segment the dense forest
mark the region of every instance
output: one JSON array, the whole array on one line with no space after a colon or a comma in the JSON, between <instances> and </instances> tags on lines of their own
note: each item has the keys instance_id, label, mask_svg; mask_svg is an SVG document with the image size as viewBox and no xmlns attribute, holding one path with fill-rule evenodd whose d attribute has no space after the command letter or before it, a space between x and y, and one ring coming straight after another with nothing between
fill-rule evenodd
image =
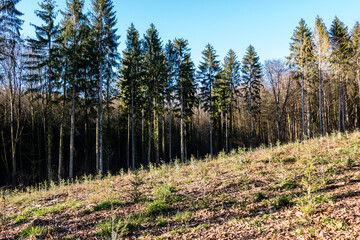
<instances>
[{"instance_id":1,"label":"dense forest","mask_svg":"<svg viewBox=\"0 0 360 240\"><path fill-rule=\"evenodd\" d=\"M15 6L21 0L0 0L0 185L30 184L46 180L72 179L79 175L115 173L123 169L143 167L163 162L178 161L184 162L191 158L211 157L221 152L230 152L238 147L247 148L305 139L337 131L346 131L358 128L360 116L360 26L357 22L350 31L336 16L328 29L320 17L315 18L313 30L301 19L290 40L290 55L284 60L278 59L261 61L254 47L250 44L241 60L231 48L222 62L211 44L205 46L199 66L194 66L188 41L180 37L166 42L162 41L156 28L152 23L142 37L132 23L124 38L125 50L118 53L119 37L116 27L116 14L111 0L91 0L91 11L84 14L84 0L66 0L66 9L58 11L55 0L43 0L35 13L42 21L42 25L33 25L35 38L21 38L23 15Z\"/></svg>"}]
</instances>

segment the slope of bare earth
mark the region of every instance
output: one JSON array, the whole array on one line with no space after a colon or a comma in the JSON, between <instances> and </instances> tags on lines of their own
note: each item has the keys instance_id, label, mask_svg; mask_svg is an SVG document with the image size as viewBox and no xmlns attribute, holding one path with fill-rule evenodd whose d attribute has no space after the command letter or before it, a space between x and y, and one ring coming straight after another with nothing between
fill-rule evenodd
<instances>
[{"instance_id":1,"label":"slope of bare earth","mask_svg":"<svg viewBox=\"0 0 360 240\"><path fill-rule=\"evenodd\" d=\"M176 162L172 164L128 173L120 173L116 176L95 177L87 176L70 184L62 181L58 184L42 185L19 191L2 191L0 206L0 239L107 239L111 238L128 239L360 239L360 132L356 132L349 134L335 134L317 139L266 148L261 148L247 152L240 149L227 155L221 154L215 159L192 160L184 164Z\"/></svg>"}]
</instances>

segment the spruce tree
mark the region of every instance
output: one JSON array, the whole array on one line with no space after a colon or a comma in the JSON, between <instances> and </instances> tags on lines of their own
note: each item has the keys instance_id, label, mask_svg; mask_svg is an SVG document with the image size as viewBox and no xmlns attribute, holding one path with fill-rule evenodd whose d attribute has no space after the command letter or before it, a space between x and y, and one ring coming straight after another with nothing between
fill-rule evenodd
<instances>
[{"instance_id":1,"label":"spruce tree","mask_svg":"<svg viewBox=\"0 0 360 240\"><path fill-rule=\"evenodd\" d=\"M358 86L358 101L359 101L358 105L360 106L360 25L358 21L357 21L354 26L352 30L351 40L352 42L352 48L354 52L354 60L356 68L355 70L356 74L356 79ZM358 121L359 123L359 118Z\"/></svg>"},{"instance_id":2,"label":"spruce tree","mask_svg":"<svg viewBox=\"0 0 360 240\"><path fill-rule=\"evenodd\" d=\"M181 38L174 40L174 47L177 54L176 67L175 75L176 77L176 96L178 97L177 101L179 102L180 108L180 141L181 157L181 161L184 162L186 157L186 146L189 146L189 137L192 133L184 131L185 125L189 125L191 120L192 110L195 100L195 92L196 92L194 80L194 65L192 61L191 62L190 50L188 47L188 41ZM186 142L185 137L187 140Z\"/></svg>"},{"instance_id":3,"label":"spruce tree","mask_svg":"<svg viewBox=\"0 0 360 240\"><path fill-rule=\"evenodd\" d=\"M332 62L335 69L337 69L338 79L338 131L345 131L345 101L344 96L346 93L344 90L343 76L345 72L346 65L349 59L351 47L350 37L348 33L347 28L336 16L332 23L330 30L330 36L332 52Z\"/></svg>"},{"instance_id":4,"label":"spruce tree","mask_svg":"<svg viewBox=\"0 0 360 240\"><path fill-rule=\"evenodd\" d=\"M131 144L132 154L131 152L132 160L132 169L135 169L136 157L136 150L135 125L136 115L139 113L140 109L139 103L141 102L141 79L143 74L142 71L142 64L143 58L142 54L141 41L139 38L139 34L132 23L129 29L128 28L126 43L126 48L123 52L123 56L121 72L120 90L120 94L121 98L124 102L124 106L128 108L127 111L130 112L131 118Z\"/></svg>"},{"instance_id":5,"label":"spruce tree","mask_svg":"<svg viewBox=\"0 0 360 240\"><path fill-rule=\"evenodd\" d=\"M83 71L81 64L83 62L83 58L82 49L83 51L82 41L85 37L86 32L84 31L86 28L87 20L84 14L83 15L84 0L67 0L66 5L66 10L63 12L64 18L61 23L63 46L65 46L63 53L65 54L67 63L68 83L71 90L71 117L70 136L69 171L69 179L73 178L74 169L75 135L75 113L76 101L83 78Z\"/></svg>"},{"instance_id":6,"label":"spruce tree","mask_svg":"<svg viewBox=\"0 0 360 240\"><path fill-rule=\"evenodd\" d=\"M322 19L318 16L317 17L315 23L314 35L315 43L315 48L317 60L318 69L319 93L319 122L320 132L321 136L323 133L323 129L322 108L323 108L322 103L322 92L323 76L323 72L327 71L326 67L327 67L330 56L330 40L327 31L326 27Z\"/></svg>"},{"instance_id":7,"label":"spruce tree","mask_svg":"<svg viewBox=\"0 0 360 240\"><path fill-rule=\"evenodd\" d=\"M161 104L163 101L166 83L166 58L162 48L162 43L154 24L151 24L144 37L143 45L144 57L144 79L145 97L147 100L148 109L147 113L148 125L148 165L151 165L152 148L154 147L154 151L153 151L156 162L158 165L160 156L159 151L159 114L161 111Z\"/></svg>"},{"instance_id":8,"label":"spruce tree","mask_svg":"<svg viewBox=\"0 0 360 240\"><path fill-rule=\"evenodd\" d=\"M51 168L53 164L52 158L53 152L53 106L53 93L58 84L58 78L59 68L57 50L57 38L59 31L59 27L55 23L57 13L55 10L56 5L54 0L43 0L43 2L39 4L40 10L36 10L35 14L45 23L40 26L32 25L35 27L36 39L29 39L28 41L33 50L29 56L32 63L29 64L31 69L37 68L38 69L42 69L40 72L44 73L44 76L37 76L35 79L30 77L30 81L34 80L39 84L36 84L37 89L32 89L43 94L45 98L44 119L44 129L46 129L46 134L47 168L47 177L49 182L52 177L52 170Z\"/></svg>"},{"instance_id":9,"label":"spruce tree","mask_svg":"<svg viewBox=\"0 0 360 240\"><path fill-rule=\"evenodd\" d=\"M254 133L253 120L253 112L254 108L259 102L261 98L260 93L261 89L263 86L261 81L262 73L262 68L260 63L259 58L253 46L251 44L247 49L247 50L242 62L241 73L242 71L242 83L245 94L245 97L249 103L250 119L250 133L252 137Z\"/></svg>"},{"instance_id":10,"label":"spruce tree","mask_svg":"<svg viewBox=\"0 0 360 240\"><path fill-rule=\"evenodd\" d=\"M0 0L0 59L1 66L0 73L8 84L7 89L9 92L10 120L11 161L12 169L11 177L13 186L16 184L17 165L16 152L16 147L20 131L19 120L20 122L19 114L16 120L16 113L19 113L19 107L21 106L16 107L15 98L17 94L20 98L18 83L19 79L18 72L19 67L18 58L22 45L22 40L20 34L21 27L24 21L20 19L23 14L15 8L20 1L21 0Z\"/></svg>"},{"instance_id":11,"label":"spruce tree","mask_svg":"<svg viewBox=\"0 0 360 240\"><path fill-rule=\"evenodd\" d=\"M310 69L314 60L314 56L313 51L314 47L312 39L312 35L310 30L303 19L301 19L298 25L294 31L292 38L291 36L290 51L290 55L288 58L290 66L296 67L301 78L301 87L302 109L302 138L305 139L305 78L307 78L310 72ZM310 117L308 120L310 121Z\"/></svg>"},{"instance_id":12,"label":"spruce tree","mask_svg":"<svg viewBox=\"0 0 360 240\"><path fill-rule=\"evenodd\" d=\"M109 126L109 113L111 89L115 74L113 69L117 64L117 49L119 37L116 34L117 29L114 28L116 23L115 11L113 9L113 4L111 0L92 0L91 24L93 32L95 49L96 49L96 71L98 78L98 106L96 142L96 170L102 175L104 171L103 160L103 88L104 83L106 87L106 98L107 120Z\"/></svg>"},{"instance_id":13,"label":"spruce tree","mask_svg":"<svg viewBox=\"0 0 360 240\"><path fill-rule=\"evenodd\" d=\"M172 159L172 118L173 106L173 102L175 98L174 94L176 79L176 67L178 57L177 56L177 52L175 49L174 44L173 42L169 40L165 47L166 64L167 70L166 81L165 94L165 98L167 102L168 112L168 143L169 161L173 160Z\"/></svg>"},{"instance_id":14,"label":"spruce tree","mask_svg":"<svg viewBox=\"0 0 360 240\"><path fill-rule=\"evenodd\" d=\"M223 70L223 74L222 76L224 80L224 85L222 86L226 94L225 96L227 97L225 104L226 104L226 116L228 112L230 116L225 118L226 123L226 127L225 140L226 141L225 148L227 152L232 150L233 121L233 117L234 95L236 90L239 85L240 81L240 64L234 51L230 49L224 59ZM229 122L229 127L227 127L227 122Z\"/></svg>"},{"instance_id":15,"label":"spruce tree","mask_svg":"<svg viewBox=\"0 0 360 240\"><path fill-rule=\"evenodd\" d=\"M220 78L221 69L219 61L217 59L218 55L217 55L215 50L211 44L207 44L205 48L202 53L202 61L200 64L198 72L198 79L200 80L201 88L200 86L201 93L201 97L203 104L204 110L209 112L210 117L209 122L210 126L209 130L210 136L210 155L213 159L213 128L212 124L213 112L213 107L214 97L213 92L216 79Z\"/></svg>"}]
</instances>

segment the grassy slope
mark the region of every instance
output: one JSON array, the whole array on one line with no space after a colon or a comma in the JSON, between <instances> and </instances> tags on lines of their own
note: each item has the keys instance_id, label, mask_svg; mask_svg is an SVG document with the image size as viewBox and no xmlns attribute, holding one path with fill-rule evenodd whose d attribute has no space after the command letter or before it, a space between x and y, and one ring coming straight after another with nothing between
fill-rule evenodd
<instances>
[{"instance_id":1,"label":"grassy slope","mask_svg":"<svg viewBox=\"0 0 360 240\"><path fill-rule=\"evenodd\" d=\"M63 182L58 186L29 188L24 192L3 192L0 204L0 238L32 238L38 236L45 238L97 238L124 237L146 239L242 239L267 239L310 239L315 237L321 239L355 239L360 237L360 132L349 134L334 134L328 137L248 152L236 151L226 157L223 153L215 160L166 165L146 171L109 176L100 180L89 177L70 185Z\"/></svg>"}]
</instances>

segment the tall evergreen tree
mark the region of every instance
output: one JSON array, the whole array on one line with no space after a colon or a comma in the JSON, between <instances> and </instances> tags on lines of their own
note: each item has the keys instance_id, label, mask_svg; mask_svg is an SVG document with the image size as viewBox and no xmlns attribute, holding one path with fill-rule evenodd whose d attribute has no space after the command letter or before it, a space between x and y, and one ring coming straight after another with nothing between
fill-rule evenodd
<instances>
[{"instance_id":1,"label":"tall evergreen tree","mask_svg":"<svg viewBox=\"0 0 360 240\"><path fill-rule=\"evenodd\" d=\"M213 112L213 104L214 98L213 91L216 79L219 79L221 70L220 64L217 58L216 52L212 45L207 44L204 51L202 53L202 61L200 64L198 72L198 77L200 80L201 88L200 86L201 92L201 96L203 104L205 111L209 111L210 119L209 123L210 125L209 134L210 132L210 155L213 159L213 128L212 124Z\"/></svg>"},{"instance_id":2,"label":"tall evergreen tree","mask_svg":"<svg viewBox=\"0 0 360 240\"><path fill-rule=\"evenodd\" d=\"M53 92L57 85L59 68L57 52L56 39L59 32L59 27L55 23L56 17L55 4L55 0L43 0L43 2L39 4L40 10L35 11L36 15L45 23L40 26L33 25L35 28L36 38L28 40L32 48L35 48L33 52L38 54L31 54L31 59L37 60L35 65L30 63L31 68L43 69L44 76L45 82L42 76L37 76L35 80L39 83L37 91L43 93L45 98L44 127L46 129L47 163L47 172L48 182L52 177L53 134Z\"/></svg>"},{"instance_id":3,"label":"tall evergreen tree","mask_svg":"<svg viewBox=\"0 0 360 240\"><path fill-rule=\"evenodd\" d=\"M297 67L301 80L302 116L302 138L305 139L305 79L309 74L310 70L308 69L312 66L313 58L313 48L314 48L312 39L312 35L310 30L303 19L301 19L298 26L296 28L291 39L290 48L290 52L289 60L290 66L294 66ZM310 107L308 105L308 110Z\"/></svg>"},{"instance_id":4,"label":"tall evergreen tree","mask_svg":"<svg viewBox=\"0 0 360 240\"><path fill-rule=\"evenodd\" d=\"M131 117L131 144L132 154L131 152L132 160L132 169L135 169L136 159L136 147L135 126L135 122L136 116L139 112L140 108L139 104L141 100L141 89L142 67L143 56L142 55L141 41L139 38L139 34L132 23L131 26L128 30L126 44L126 48L123 52L123 56L121 72L121 78L120 87L121 97L125 104L123 105L128 106Z\"/></svg>"},{"instance_id":5,"label":"tall evergreen tree","mask_svg":"<svg viewBox=\"0 0 360 240\"><path fill-rule=\"evenodd\" d=\"M326 67L327 67L330 56L330 40L327 31L326 27L322 19L318 16L317 17L315 23L314 35L315 41L315 48L317 59L318 70L319 90L319 119L320 133L322 136L323 132L323 120L322 115L323 117L322 110L323 109L322 102L322 94L323 76L323 72L327 71Z\"/></svg>"},{"instance_id":6,"label":"tall evergreen tree","mask_svg":"<svg viewBox=\"0 0 360 240\"><path fill-rule=\"evenodd\" d=\"M162 43L154 24L151 24L144 37L143 47L144 53L144 85L149 112L148 110L148 163L150 166L153 145L154 147L154 155L157 165L159 162L159 156L160 158L159 149L160 144L159 137L159 115L161 108L162 99L164 95L166 83L166 58L162 48Z\"/></svg>"},{"instance_id":7,"label":"tall evergreen tree","mask_svg":"<svg viewBox=\"0 0 360 240\"><path fill-rule=\"evenodd\" d=\"M192 114L192 110L195 100L195 95L194 70L194 65L192 61L191 62L190 50L188 47L188 41L181 38L182 39L175 39L174 44L175 50L177 54L176 69L176 90L180 107L180 141L181 157L181 161L184 162L186 157L185 150L186 152L186 146L185 135L190 136L190 132L184 132L185 124L185 120L188 126ZM187 138L189 142L189 138L187 137Z\"/></svg>"},{"instance_id":8,"label":"tall evergreen tree","mask_svg":"<svg viewBox=\"0 0 360 240\"><path fill-rule=\"evenodd\" d=\"M1 64L0 75L2 75L7 85L7 89L9 93L10 119L10 133L11 157L12 171L11 176L13 185L16 185L17 164L16 153L16 146L19 139L20 129L19 122L20 118L19 114L17 114L17 120L15 114L19 112L19 105L16 109L16 95L20 96L20 90L18 82L20 79L18 73L19 66L18 62L22 44L20 33L21 28L24 21L19 18L23 15L18 9L17 11L16 6L21 0L0 0L0 59Z\"/></svg>"},{"instance_id":9,"label":"tall evergreen tree","mask_svg":"<svg viewBox=\"0 0 360 240\"><path fill-rule=\"evenodd\" d=\"M250 132L252 136L254 134L253 119L253 112L254 106L259 103L260 98L260 93L262 86L261 78L262 76L262 68L260 63L259 58L253 46L251 44L247 49L247 50L242 62L241 73L242 71L242 83L244 87L245 94L245 98L249 101L250 119Z\"/></svg>"},{"instance_id":10,"label":"tall evergreen tree","mask_svg":"<svg viewBox=\"0 0 360 240\"><path fill-rule=\"evenodd\" d=\"M343 76L345 72L346 65L349 59L350 51L350 37L348 33L347 28L336 16L332 23L330 30L330 36L332 52L332 62L336 70L337 68L338 80L338 131L345 131L345 107L344 96L346 93L344 90Z\"/></svg>"},{"instance_id":11,"label":"tall evergreen tree","mask_svg":"<svg viewBox=\"0 0 360 240\"><path fill-rule=\"evenodd\" d=\"M226 124L225 131L225 143L226 141L225 148L227 152L232 151L232 146L233 124L233 117L234 95L236 90L239 85L240 81L240 64L234 51L230 49L224 59L223 70L223 74L222 76L224 80L222 87L226 97L225 102L226 115L229 113L229 118L226 116L225 121L226 121L225 126ZM229 123L229 128L228 125L228 121Z\"/></svg>"},{"instance_id":12,"label":"tall evergreen tree","mask_svg":"<svg viewBox=\"0 0 360 240\"><path fill-rule=\"evenodd\" d=\"M72 101L71 106L71 115L70 138L69 168L69 179L73 178L74 169L75 135L75 113L76 99L78 95L79 87L83 78L83 73L81 68L81 64L83 56L80 52L83 50L81 44L85 34L84 30L87 23L87 20L84 14L83 14L84 0L67 0L66 5L67 6L65 12L63 12L64 18L61 23L63 37L61 38L66 42L61 45L66 46L66 49L64 51L67 57L68 72L70 77L68 81L71 91L71 97Z\"/></svg>"},{"instance_id":13,"label":"tall evergreen tree","mask_svg":"<svg viewBox=\"0 0 360 240\"><path fill-rule=\"evenodd\" d=\"M172 120L173 104L174 98L175 100L174 94L176 78L176 65L178 57L177 56L177 52L175 49L174 43L173 42L169 40L165 47L165 53L167 65L166 87L165 92L165 97L167 102L168 112L168 143L169 161L173 160L172 159Z\"/></svg>"},{"instance_id":14,"label":"tall evergreen tree","mask_svg":"<svg viewBox=\"0 0 360 240\"><path fill-rule=\"evenodd\" d=\"M358 101L359 101L358 105L360 108L360 25L358 21L357 21L354 26L352 30L351 41L352 39L352 48L354 52L354 60L356 68L355 70L356 74L356 79L358 86ZM358 123L360 120L359 118L357 121ZM360 115L360 114L359 114L358 119Z\"/></svg>"},{"instance_id":15,"label":"tall evergreen tree","mask_svg":"<svg viewBox=\"0 0 360 240\"><path fill-rule=\"evenodd\" d=\"M110 87L115 75L113 70L116 65L118 40L119 38L116 34L117 29L115 29L116 19L115 12L113 9L113 5L112 0L91 0L92 5L91 22L94 33L95 40L94 44L97 50L96 54L97 58L95 59L97 68L98 84L98 108L96 142L96 170L102 174L104 170L103 161L103 106L103 85L105 82L106 88L106 100L107 118L109 122Z\"/></svg>"}]
</instances>

